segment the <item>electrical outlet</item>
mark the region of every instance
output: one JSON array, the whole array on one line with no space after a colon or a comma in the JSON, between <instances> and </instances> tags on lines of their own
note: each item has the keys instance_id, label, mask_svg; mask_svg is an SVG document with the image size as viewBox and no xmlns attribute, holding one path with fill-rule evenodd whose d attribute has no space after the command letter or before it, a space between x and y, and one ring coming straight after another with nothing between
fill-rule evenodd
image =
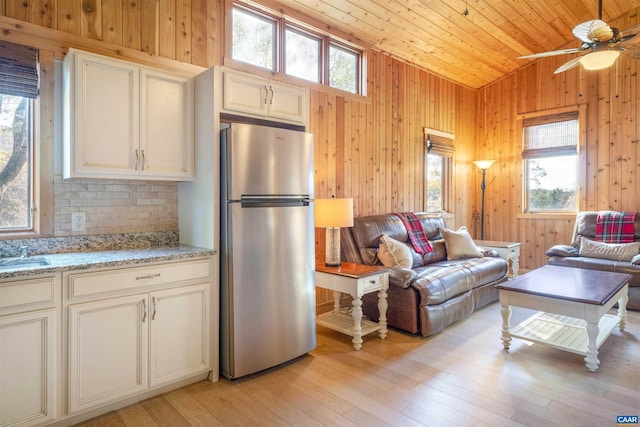
<instances>
[{"instance_id":1,"label":"electrical outlet","mask_svg":"<svg viewBox=\"0 0 640 427\"><path fill-rule=\"evenodd\" d=\"M86 229L86 213L84 212L76 212L71 214L72 230L73 231L85 231Z\"/></svg>"}]
</instances>

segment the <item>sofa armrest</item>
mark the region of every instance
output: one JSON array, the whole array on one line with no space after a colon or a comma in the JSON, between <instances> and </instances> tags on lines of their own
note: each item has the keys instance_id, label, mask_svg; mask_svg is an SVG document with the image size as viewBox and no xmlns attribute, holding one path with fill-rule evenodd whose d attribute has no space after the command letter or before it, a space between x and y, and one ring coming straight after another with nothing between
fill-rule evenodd
<instances>
[{"instance_id":1,"label":"sofa armrest","mask_svg":"<svg viewBox=\"0 0 640 427\"><path fill-rule=\"evenodd\" d=\"M575 247L568 245L555 245L546 251L546 256L574 257L576 257L579 255L579 251Z\"/></svg>"},{"instance_id":2,"label":"sofa armrest","mask_svg":"<svg viewBox=\"0 0 640 427\"><path fill-rule=\"evenodd\" d=\"M637 254L631 259L631 263L635 265L640 265L640 254Z\"/></svg>"},{"instance_id":3,"label":"sofa armrest","mask_svg":"<svg viewBox=\"0 0 640 427\"><path fill-rule=\"evenodd\" d=\"M395 267L390 269L389 279L390 285L394 285L403 288L408 288L413 281L417 278L418 274L413 270L409 268Z\"/></svg>"}]
</instances>

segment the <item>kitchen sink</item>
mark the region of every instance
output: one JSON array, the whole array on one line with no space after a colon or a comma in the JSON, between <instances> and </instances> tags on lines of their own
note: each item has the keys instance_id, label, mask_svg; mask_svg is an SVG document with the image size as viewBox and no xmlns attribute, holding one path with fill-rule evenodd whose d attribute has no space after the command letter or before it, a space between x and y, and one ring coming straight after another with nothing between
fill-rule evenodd
<instances>
[{"instance_id":1,"label":"kitchen sink","mask_svg":"<svg viewBox=\"0 0 640 427\"><path fill-rule=\"evenodd\" d=\"M32 268L39 267L51 264L50 261L43 257L28 257L24 258L20 257L14 257L12 258L0 258L0 271L13 269L20 268Z\"/></svg>"}]
</instances>

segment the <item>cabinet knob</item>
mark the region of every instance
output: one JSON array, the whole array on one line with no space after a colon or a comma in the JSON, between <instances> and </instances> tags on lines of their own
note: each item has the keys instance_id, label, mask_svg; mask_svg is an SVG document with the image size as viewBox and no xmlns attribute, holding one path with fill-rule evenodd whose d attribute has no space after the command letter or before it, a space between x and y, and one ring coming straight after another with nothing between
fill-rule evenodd
<instances>
[{"instance_id":1,"label":"cabinet knob","mask_svg":"<svg viewBox=\"0 0 640 427\"><path fill-rule=\"evenodd\" d=\"M145 164L146 162L144 150L141 150L141 169L142 171L145 170Z\"/></svg>"},{"instance_id":2,"label":"cabinet knob","mask_svg":"<svg viewBox=\"0 0 640 427\"><path fill-rule=\"evenodd\" d=\"M134 170L138 170L139 164L139 153L138 149L135 149L135 163Z\"/></svg>"}]
</instances>

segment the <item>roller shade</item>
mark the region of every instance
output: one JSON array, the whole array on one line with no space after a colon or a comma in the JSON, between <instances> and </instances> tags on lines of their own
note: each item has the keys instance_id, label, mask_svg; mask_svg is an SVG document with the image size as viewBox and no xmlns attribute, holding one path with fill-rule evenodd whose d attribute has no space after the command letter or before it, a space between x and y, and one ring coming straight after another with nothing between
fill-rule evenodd
<instances>
[{"instance_id":1,"label":"roller shade","mask_svg":"<svg viewBox=\"0 0 640 427\"><path fill-rule=\"evenodd\" d=\"M34 48L20 45L5 41L0 41L0 94L19 96L30 98L37 98L39 89L38 62L38 50Z\"/></svg>"},{"instance_id":2,"label":"roller shade","mask_svg":"<svg viewBox=\"0 0 640 427\"><path fill-rule=\"evenodd\" d=\"M576 154L578 143L578 111L549 116L545 116L527 119L523 120L523 158L529 158Z\"/></svg>"},{"instance_id":3,"label":"roller shade","mask_svg":"<svg viewBox=\"0 0 640 427\"><path fill-rule=\"evenodd\" d=\"M452 139L447 138L437 135L427 134L425 140L425 144L427 144L427 140L431 140L431 148L428 152L431 154L435 154L440 156L449 158L454 157L455 151L454 145Z\"/></svg>"}]
</instances>

